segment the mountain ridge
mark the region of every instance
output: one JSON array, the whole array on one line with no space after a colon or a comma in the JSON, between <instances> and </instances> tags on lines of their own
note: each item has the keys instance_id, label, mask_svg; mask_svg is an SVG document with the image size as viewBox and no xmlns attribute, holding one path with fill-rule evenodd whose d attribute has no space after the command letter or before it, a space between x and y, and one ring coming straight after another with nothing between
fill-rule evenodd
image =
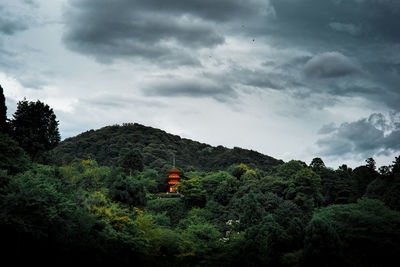
<instances>
[{"instance_id":1,"label":"mountain ridge","mask_svg":"<svg viewBox=\"0 0 400 267\"><path fill-rule=\"evenodd\" d=\"M249 167L256 168L267 171L284 162L267 155L255 151L237 147L231 148L227 148L221 145L215 147L210 145L172 134L160 129L136 123L125 123L121 125L117 124L100 128L96 130L89 130L75 136L64 139L52 152L54 158L58 159L59 164L72 161L74 158L83 159L91 158L96 160L101 165L116 165L121 154L130 149L136 149L140 151L143 157L143 161L145 168L154 169L158 171L162 171L171 166L173 156L175 153L177 166L186 170L214 171L227 169L230 165L243 163L249 165Z\"/></svg>"}]
</instances>

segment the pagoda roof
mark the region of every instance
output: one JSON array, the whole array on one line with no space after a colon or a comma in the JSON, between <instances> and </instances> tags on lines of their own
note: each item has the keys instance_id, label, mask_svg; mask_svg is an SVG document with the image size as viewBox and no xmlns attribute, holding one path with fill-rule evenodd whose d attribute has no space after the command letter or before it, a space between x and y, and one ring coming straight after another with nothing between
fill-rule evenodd
<instances>
[{"instance_id":1,"label":"pagoda roof","mask_svg":"<svg viewBox=\"0 0 400 267\"><path fill-rule=\"evenodd\" d=\"M168 173L182 173L182 171L181 171L176 168L172 168L166 171Z\"/></svg>"}]
</instances>

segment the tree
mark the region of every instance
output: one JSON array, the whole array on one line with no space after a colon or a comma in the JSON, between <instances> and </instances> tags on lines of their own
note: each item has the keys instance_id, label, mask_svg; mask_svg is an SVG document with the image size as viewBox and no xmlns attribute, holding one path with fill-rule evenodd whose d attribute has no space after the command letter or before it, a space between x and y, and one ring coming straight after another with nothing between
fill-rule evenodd
<instances>
[{"instance_id":1,"label":"tree","mask_svg":"<svg viewBox=\"0 0 400 267\"><path fill-rule=\"evenodd\" d=\"M3 91L3 89L0 84L0 132L7 132L8 128L7 117L7 108L5 102L5 97Z\"/></svg>"},{"instance_id":2,"label":"tree","mask_svg":"<svg viewBox=\"0 0 400 267\"><path fill-rule=\"evenodd\" d=\"M400 156L397 157L396 156L394 162L393 160L393 165L391 165L392 174L400 174Z\"/></svg>"},{"instance_id":3,"label":"tree","mask_svg":"<svg viewBox=\"0 0 400 267\"><path fill-rule=\"evenodd\" d=\"M132 177L124 177L120 175L115 178L114 182L111 186L109 194L112 199L120 202L125 203L131 206L138 206L146 204L145 193L144 185L137 181L132 179Z\"/></svg>"},{"instance_id":4,"label":"tree","mask_svg":"<svg viewBox=\"0 0 400 267\"><path fill-rule=\"evenodd\" d=\"M327 218L315 215L310 222L306 228L306 234L304 242L304 256L306 264L312 266L338 266L343 265L342 261L341 248L341 241L339 236L330 222Z\"/></svg>"},{"instance_id":5,"label":"tree","mask_svg":"<svg viewBox=\"0 0 400 267\"><path fill-rule=\"evenodd\" d=\"M26 170L29 164L29 158L25 153L22 148L19 147L17 142L9 136L0 132L0 169L8 170L9 174L14 174Z\"/></svg>"},{"instance_id":6,"label":"tree","mask_svg":"<svg viewBox=\"0 0 400 267\"><path fill-rule=\"evenodd\" d=\"M120 155L119 164L125 171L127 174L128 172L131 177L134 171L143 171L143 158L139 150L134 149Z\"/></svg>"},{"instance_id":7,"label":"tree","mask_svg":"<svg viewBox=\"0 0 400 267\"><path fill-rule=\"evenodd\" d=\"M303 169L295 173L294 177L289 180L289 186L285 191L287 199L292 200L300 207L305 211L311 212L314 208L318 207L323 203L324 199L322 193L321 178L315 172L310 169Z\"/></svg>"},{"instance_id":8,"label":"tree","mask_svg":"<svg viewBox=\"0 0 400 267\"><path fill-rule=\"evenodd\" d=\"M376 170L376 164L375 160L371 157L372 158L367 158L369 159L365 160L367 164L366 166L370 169L374 171Z\"/></svg>"},{"instance_id":9,"label":"tree","mask_svg":"<svg viewBox=\"0 0 400 267\"><path fill-rule=\"evenodd\" d=\"M321 168L325 168L325 165L322 159L317 157L318 158L315 158L311 161L310 166L314 171L320 170Z\"/></svg>"},{"instance_id":10,"label":"tree","mask_svg":"<svg viewBox=\"0 0 400 267\"><path fill-rule=\"evenodd\" d=\"M180 184L177 185L177 191L183 194L184 195L183 200L185 204L185 206L189 208L194 207L204 207L206 203L206 191L203 187L199 179L200 178L191 178L193 179L186 180L182 180Z\"/></svg>"},{"instance_id":11,"label":"tree","mask_svg":"<svg viewBox=\"0 0 400 267\"><path fill-rule=\"evenodd\" d=\"M314 260L320 259L325 262L329 262L334 263L335 260L344 260L344 264L337 264L333 266L392 266L397 259L400 252L400 234L399 230L400 224L400 212L391 210L380 201L366 198L362 198L356 203L337 205L332 205L321 209L316 212L306 229L305 246L305 256ZM330 264L311 265L310 263L305 266L326 266ZM337 255L331 254L333 251Z\"/></svg>"},{"instance_id":12,"label":"tree","mask_svg":"<svg viewBox=\"0 0 400 267\"><path fill-rule=\"evenodd\" d=\"M284 252L288 242L289 238L284 228L276 222L271 214L263 217L259 223L251 225L245 232L245 241L243 245L243 253L246 258L245 263L251 266L278 266L280 255Z\"/></svg>"},{"instance_id":13,"label":"tree","mask_svg":"<svg viewBox=\"0 0 400 267\"><path fill-rule=\"evenodd\" d=\"M47 105L38 100L35 102L25 100L18 102L16 111L13 116L11 123L13 137L17 140L20 146L30 155L32 159L37 160L41 154L55 147L60 141L60 136L58 128L58 121L56 120L56 116L51 108Z\"/></svg>"}]
</instances>

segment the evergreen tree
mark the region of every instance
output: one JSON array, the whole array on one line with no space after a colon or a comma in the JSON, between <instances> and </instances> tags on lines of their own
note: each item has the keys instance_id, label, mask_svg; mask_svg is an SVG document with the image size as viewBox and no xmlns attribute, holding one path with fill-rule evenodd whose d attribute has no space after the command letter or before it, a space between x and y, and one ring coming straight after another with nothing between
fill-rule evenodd
<instances>
[{"instance_id":1,"label":"evergreen tree","mask_svg":"<svg viewBox=\"0 0 400 267\"><path fill-rule=\"evenodd\" d=\"M138 171L143 171L143 159L142 155L139 150L135 149L121 154L119 158L119 166L123 168L124 169L126 173L132 176L133 172Z\"/></svg>"},{"instance_id":2,"label":"evergreen tree","mask_svg":"<svg viewBox=\"0 0 400 267\"><path fill-rule=\"evenodd\" d=\"M32 159L37 159L42 153L55 147L60 141L60 135L58 129L58 121L56 120L56 116L53 111L48 105L43 103L38 100L35 102L25 100L18 102L16 111L13 116L11 123L13 137L18 141L20 146L30 155Z\"/></svg>"},{"instance_id":3,"label":"evergreen tree","mask_svg":"<svg viewBox=\"0 0 400 267\"><path fill-rule=\"evenodd\" d=\"M7 118L7 108L5 102L5 97L3 91L3 89L0 84L0 132L4 132L3 133L7 132L8 127Z\"/></svg>"}]
</instances>

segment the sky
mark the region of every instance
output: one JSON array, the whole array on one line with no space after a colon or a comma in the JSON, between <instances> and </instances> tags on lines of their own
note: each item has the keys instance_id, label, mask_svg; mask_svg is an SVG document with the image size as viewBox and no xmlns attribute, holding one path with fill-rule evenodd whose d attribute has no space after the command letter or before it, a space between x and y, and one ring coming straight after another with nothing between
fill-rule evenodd
<instances>
[{"instance_id":1,"label":"sky","mask_svg":"<svg viewBox=\"0 0 400 267\"><path fill-rule=\"evenodd\" d=\"M390 164L400 153L400 10L400 1L395 0L115 0L0 0L0 83L3 88L10 119L19 100L41 101L52 107L59 121L59 128L62 139L74 136L85 131L110 125L134 122L157 128L176 135L216 146L237 147L252 149L285 161L293 159L301 160L309 164L314 157L321 157L327 166L336 168L343 163L353 167L365 164L365 159L373 156L378 166Z\"/></svg>"}]
</instances>

